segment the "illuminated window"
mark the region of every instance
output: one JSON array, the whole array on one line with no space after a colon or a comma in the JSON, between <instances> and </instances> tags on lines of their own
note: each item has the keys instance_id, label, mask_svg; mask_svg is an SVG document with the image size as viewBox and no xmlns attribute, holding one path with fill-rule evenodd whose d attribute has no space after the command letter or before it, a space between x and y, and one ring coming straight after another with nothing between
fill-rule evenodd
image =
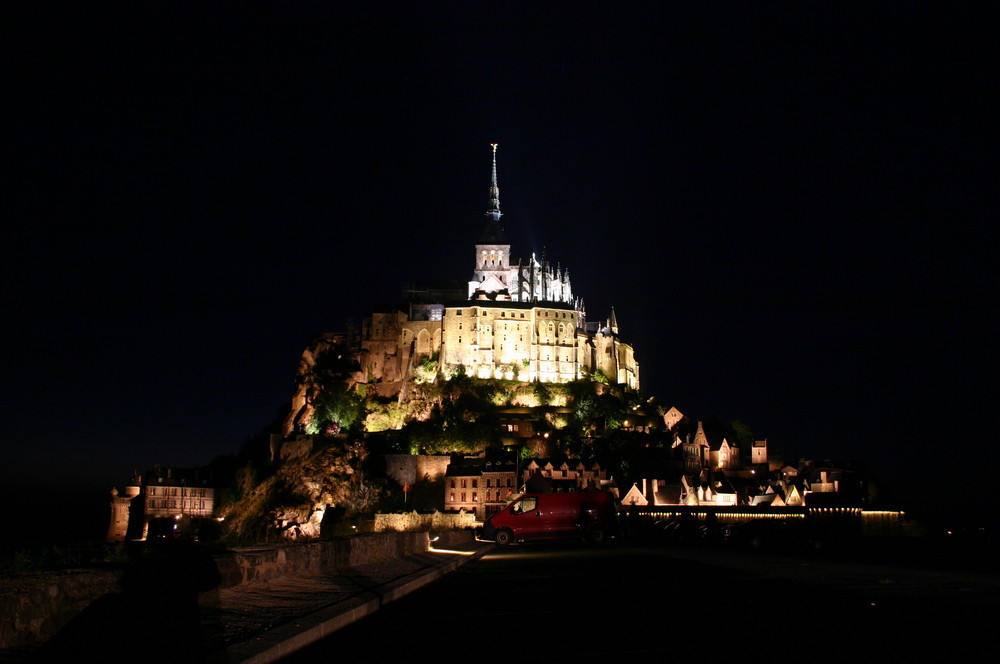
<instances>
[{"instance_id":1,"label":"illuminated window","mask_svg":"<svg viewBox=\"0 0 1000 664\"><path fill-rule=\"evenodd\" d=\"M477 492L472 492L472 502L476 502L478 497L478 496Z\"/></svg>"},{"instance_id":2,"label":"illuminated window","mask_svg":"<svg viewBox=\"0 0 1000 664\"><path fill-rule=\"evenodd\" d=\"M516 502L515 502L511 509L512 514L519 514L529 512L537 508L537 498L528 496Z\"/></svg>"}]
</instances>

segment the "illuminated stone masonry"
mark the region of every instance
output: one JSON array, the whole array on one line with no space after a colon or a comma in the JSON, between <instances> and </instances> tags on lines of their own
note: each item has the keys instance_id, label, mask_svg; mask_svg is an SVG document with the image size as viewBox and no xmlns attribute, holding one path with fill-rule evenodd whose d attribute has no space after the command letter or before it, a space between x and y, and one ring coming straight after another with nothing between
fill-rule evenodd
<instances>
[{"instance_id":1,"label":"illuminated stone masonry","mask_svg":"<svg viewBox=\"0 0 1000 664\"><path fill-rule=\"evenodd\" d=\"M482 378L565 383L600 372L611 382L639 389L639 367L632 347L621 340L614 310L604 322L587 322L583 300L573 294L567 269L552 266L544 255L514 262L500 221L499 196L496 174L496 148L494 144L490 201L485 228L475 246L473 277L466 292L433 284L410 288L407 306L371 314L362 331L361 369L374 380L387 382L404 381L414 376L416 367L423 361L437 360L439 372L448 377L460 371Z\"/></svg>"},{"instance_id":2,"label":"illuminated stone masonry","mask_svg":"<svg viewBox=\"0 0 1000 664\"><path fill-rule=\"evenodd\" d=\"M112 491L112 520L107 537L107 542L120 542L129 539L146 539L154 535L161 537L168 535L172 536L189 528L191 519L210 519L214 517L216 491L209 472L198 468L165 468L157 465L142 477L138 475L125 488L124 496L119 496L117 490ZM157 533L151 533L150 525L157 522Z\"/></svg>"}]
</instances>

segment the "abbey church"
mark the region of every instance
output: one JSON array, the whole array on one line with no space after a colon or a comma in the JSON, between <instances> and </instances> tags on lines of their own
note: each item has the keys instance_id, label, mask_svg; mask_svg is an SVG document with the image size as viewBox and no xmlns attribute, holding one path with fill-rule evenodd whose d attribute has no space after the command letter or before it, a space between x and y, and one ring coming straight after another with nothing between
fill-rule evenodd
<instances>
[{"instance_id":1,"label":"abbey church","mask_svg":"<svg viewBox=\"0 0 1000 664\"><path fill-rule=\"evenodd\" d=\"M632 346L621 340L615 313L600 322L587 322L583 300L573 294L568 270L553 267L545 256L513 259L502 227L494 143L489 206L484 230L475 245L472 278L465 293L452 285L418 284L408 289L405 305L371 314L362 328L360 362L362 370L374 379L389 382L404 381L414 374L414 368L425 359L438 361L440 372L447 377L462 369L469 376L525 381L568 382L599 373L610 381L636 390L639 386L639 369Z\"/></svg>"}]
</instances>

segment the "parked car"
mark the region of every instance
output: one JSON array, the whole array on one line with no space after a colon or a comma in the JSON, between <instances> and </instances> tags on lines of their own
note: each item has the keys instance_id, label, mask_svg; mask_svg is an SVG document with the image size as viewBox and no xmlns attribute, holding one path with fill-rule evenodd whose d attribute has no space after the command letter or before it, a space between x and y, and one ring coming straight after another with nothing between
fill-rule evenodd
<instances>
[{"instance_id":1,"label":"parked car","mask_svg":"<svg viewBox=\"0 0 1000 664\"><path fill-rule=\"evenodd\" d=\"M618 536L619 528L614 497L606 491L542 494L525 494L517 498L503 510L489 517L480 532L480 538L494 541L501 546L532 540L584 537L594 543L602 543L610 537Z\"/></svg>"}]
</instances>

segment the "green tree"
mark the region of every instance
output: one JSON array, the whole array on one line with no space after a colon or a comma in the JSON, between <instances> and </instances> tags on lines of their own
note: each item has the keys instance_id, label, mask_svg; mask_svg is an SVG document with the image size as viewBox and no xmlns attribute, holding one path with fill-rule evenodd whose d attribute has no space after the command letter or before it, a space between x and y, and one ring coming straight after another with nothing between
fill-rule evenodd
<instances>
[{"instance_id":1,"label":"green tree","mask_svg":"<svg viewBox=\"0 0 1000 664\"><path fill-rule=\"evenodd\" d=\"M744 450L750 449L755 439L754 434L749 425L745 422L741 420L735 420L729 425L733 435L732 443Z\"/></svg>"},{"instance_id":2,"label":"green tree","mask_svg":"<svg viewBox=\"0 0 1000 664\"><path fill-rule=\"evenodd\" d=\"M432 383L436 381L439 365L436 355L432 357L424 357L418 362L414 368L414 381L418 384Z\"/></svg>"},{"instance_id":3,"label":"green tree","mask_svg":"<svg viewBox=\"0 0 1000 664\"><path fill-rule=\"evenodd\" d=\"M536 381L533 386L534 394L539 406L545 406L550 404L552 399L552 394L548 385L540 381Z\"/></svg>"},{"instance_id":4,"label":"green tree","mask_svg":"<svg viewBox=\"0 0 1000 664\"><path fill-rule=\"evenodd\" d=\"M324 387L314 399L313 403L315 414L313 419L320 427L327 423L334 423L344 430L357 424L364 414L364 396L357 391L350 389L342 382L335 382Z\"/></svg>"}]
</instances>

